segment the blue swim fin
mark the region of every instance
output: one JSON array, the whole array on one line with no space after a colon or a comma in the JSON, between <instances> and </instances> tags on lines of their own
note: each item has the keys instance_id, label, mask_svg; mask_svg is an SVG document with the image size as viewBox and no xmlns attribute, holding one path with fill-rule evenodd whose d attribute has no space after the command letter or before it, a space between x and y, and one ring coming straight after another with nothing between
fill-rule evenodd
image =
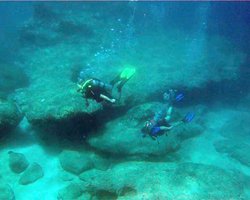
<instances>
[{"instance_id":1,"label":"blue swim fin","mask_svg":"<svg viewBox=\"0 0 250 200\"><path fill-rule=\"evenodd\" d=\"M189 123L190 122L194 119L195 115L194 113L190 112L188 112L185 116L182 121L185 123Z\"/></svg>"},{"instance_id":2,"label":"blue swim fin","mask_svg":"<svg viewBox=\"0 0 250 200\"><path fill-rule=\"evenodd\" d=\"M184 98L184 94L181 93L179 94L175 97L175 99L178 103L180 101Z\"/></svg>"}]
</instances>

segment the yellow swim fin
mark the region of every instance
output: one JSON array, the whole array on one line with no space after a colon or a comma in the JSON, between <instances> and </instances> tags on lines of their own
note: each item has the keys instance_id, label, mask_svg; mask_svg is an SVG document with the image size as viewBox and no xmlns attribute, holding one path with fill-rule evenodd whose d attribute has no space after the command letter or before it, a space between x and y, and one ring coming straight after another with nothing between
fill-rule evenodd
<instances>
[{"instance_id":1,"label":"yellow swim fin","mask_svg":"<svg viewBox=\"0 0 250 200\"><path fill-rule=\"evenodd\" d=\"M127 80L131 78L135 73L136 71L134 67L130 65L126 65L126 68L121 72L120 77L122 79L127 79Z\"/></svg>"}]
</instances>

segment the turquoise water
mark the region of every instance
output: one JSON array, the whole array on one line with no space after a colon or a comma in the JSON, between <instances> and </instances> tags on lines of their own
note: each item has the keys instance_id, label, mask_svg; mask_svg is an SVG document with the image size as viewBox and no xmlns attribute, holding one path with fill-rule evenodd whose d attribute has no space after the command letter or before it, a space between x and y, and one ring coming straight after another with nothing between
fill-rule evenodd
<instances>
[{"instance_id":1,"label":"turquoise water","mask_svg":"<svg viewBox=\"0 0 250 200\"><path fill-rule=\"evenodd\" d=\"M248 2L131 2L0 2L0 142L0 200L14 199L21 200L31 199L62 200L132 199L149 200L243 200L250 200L250 140L249 87L250 83L249 58L249 19L250 7ZM126 68L136 72L126 80L119 77ZM79 92L79 88L88 79L92 85ZM118 88L125 81L120 95ZM120 82L113 83L117 75ZM89 97L87 103L84 95Z\"/></svg>"}]
</instances>

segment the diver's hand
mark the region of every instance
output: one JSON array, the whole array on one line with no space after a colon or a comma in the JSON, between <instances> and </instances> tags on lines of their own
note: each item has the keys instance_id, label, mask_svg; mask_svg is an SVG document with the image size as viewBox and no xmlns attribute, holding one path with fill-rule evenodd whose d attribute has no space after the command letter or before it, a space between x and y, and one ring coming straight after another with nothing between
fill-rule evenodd
<instances>
[{"instance_id":1,"label":"diver's hand","mask_svg":"<svg viewBox=\"0 0 250 200\"><path fill-rule=\"evenodd\" d=\"M116 101L116 99L111 99L110 101L111 103L115 103Z\"/></svg>"}]
</instances>

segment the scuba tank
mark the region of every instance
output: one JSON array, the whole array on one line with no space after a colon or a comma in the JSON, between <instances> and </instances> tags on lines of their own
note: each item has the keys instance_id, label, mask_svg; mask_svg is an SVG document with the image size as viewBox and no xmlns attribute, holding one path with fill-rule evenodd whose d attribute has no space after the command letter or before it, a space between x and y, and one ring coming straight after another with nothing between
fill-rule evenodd
<instances>
[{"instance_id":1,"label":"scuba tank","mask_svg":"<svg viewBox=\"0 0 250 200\"><path fill-rule=\"evenodd\" d=\"M107 84L97 79L92 79L92 82L93 86L96 86L101 88L105 90L112 90L112 86L113 85Z\"/></svg>"}]
</instances>

